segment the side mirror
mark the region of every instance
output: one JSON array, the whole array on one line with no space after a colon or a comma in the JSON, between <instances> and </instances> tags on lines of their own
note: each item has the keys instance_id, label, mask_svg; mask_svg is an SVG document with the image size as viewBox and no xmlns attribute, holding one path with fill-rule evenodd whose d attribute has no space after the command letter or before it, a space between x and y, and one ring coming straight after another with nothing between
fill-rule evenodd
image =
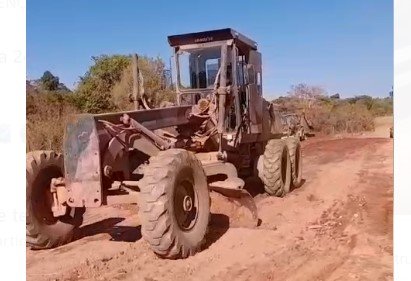
<instances>
[{"instance_id":1,"label":"side mirror","mask_svg":"<svg viewBox=\"0 0 411 281\"><path fill-rule=\"evenodd\" d=\"M255 84L255 73L254 66L251 64L247 64L247 75L246 80L247 84Z\"/></svg>"}]
</instances>

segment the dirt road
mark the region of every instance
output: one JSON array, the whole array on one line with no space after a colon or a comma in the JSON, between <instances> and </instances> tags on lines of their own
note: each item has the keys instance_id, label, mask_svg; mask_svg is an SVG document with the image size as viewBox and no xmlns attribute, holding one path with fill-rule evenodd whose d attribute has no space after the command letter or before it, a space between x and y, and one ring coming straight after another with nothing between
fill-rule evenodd
<instances>
[{"instance_id":1,"label":"dirt road","mask_svg":"<svg viewBox=\"0 0 411 281\"><path fill-rule=\"evenodd\" d=\"M375 128L374 132L371 132L367 133L367 136L374 137L382 137L384 138L389 136L389 130L393 125L393 116L382 116L384 117L379 117L375 118Z\"/></svg>"},{"instance_id":2,"label":"dirt road","mask_svg":"<svg viewBox=\"0 0 411 281\"><path fill-rule=\"evenodd\" d=\"M83 226L76 241L56 249L41 251L27 250L27 280L225 280L392 280L393 264L392 241L393 141L388 138L363 138L329 139L313 138L303 143L305 182L302 187L293 191L284 198L275 198L257 194L255 198L258 202L261 225L257 229L230 228L220 221L224 214L212 214L212 220L221 222L212 226L207 238L206 248L201 252L185 260L162 260L152 253L141 237L136 206L119 208L108 207L88 212L86 219L90 224Z\"/></svg>"}]
</instances>

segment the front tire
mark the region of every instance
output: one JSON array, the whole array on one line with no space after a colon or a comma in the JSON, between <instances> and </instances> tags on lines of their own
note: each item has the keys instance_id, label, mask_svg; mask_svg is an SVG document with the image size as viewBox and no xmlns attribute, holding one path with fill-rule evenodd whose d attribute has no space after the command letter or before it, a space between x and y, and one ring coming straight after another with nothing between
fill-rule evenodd
<instances>
[{"instance_id":1,"label":"front tire","mask_svg":"<svg viewBox=\"0 0 411 281\"><path fill-rule=\"evenodd\" d=\"M140 182L141 194L141 203L142 235L157 255L164 258L185 258L199 251L204 241L208 226L210 214L210 200L207 179L201 164L194 154L182 149L172 149L159 152L157 156L150 158L149 164L145 169L144 176Z\"/></svg>"},{"instance_id":2,"label":"front tire","mask_svg":"<svg viewBox=\"0 0 411 281\"><path fill-rule=\"evenodd\" d=\"M53 216L51 208L53 200L50 190L50 183L52 178L62 177L64 175L63 156L52 151L34 151L26 154L26 244L33 249L46 249L62 245L70 241L75 227L80 225L82 221L82 210L67 207L67 213L63 216L57 218Z\"/></svg>"},{"instance_id":3,"label":"front tire","mask_svg":"<svg viewBox=\"0 0 411 281\"><path fill-rule=\"evenodd\" d=\"M267 142L264 153L259 159L257 165L259 177L263 182L265 191L269 194L274 196L281 197L288 193L290 189L291 167L290 162L290 158L287 146L283 140L279 139L272 139Z\"/></svg>"}]
</instances>

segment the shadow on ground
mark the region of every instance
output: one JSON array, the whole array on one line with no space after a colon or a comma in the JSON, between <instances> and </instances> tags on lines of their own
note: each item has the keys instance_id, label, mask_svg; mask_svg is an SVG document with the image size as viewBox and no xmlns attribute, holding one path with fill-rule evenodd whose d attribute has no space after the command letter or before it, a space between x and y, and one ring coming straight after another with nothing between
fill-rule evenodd
<instances>
[{"instance_id":1,"label":"shadow on ground","mask_svg":"<svg viewBox=\"0 0 411 281\"><path fill-rule=\"evenodd\" d=\"M229 217L227 216L228 215L211 213L210 216L209 232L206 235L206 241L204 247L204 249L208 249L211 245L217 241L228 231L230 224Z\"/></svg>"},{"instance_id":2,"label":"shadow on ground","mask_svg":"<svg viewBox=\"0 0 411 281\"><path fill-rule=\"evenodd\" d=\"M262 181L257 177L250 177L246 179L245 180L245 187L244 187L250 194L253 197L264 195L269 196L265 191L264 188ZM299 187L298 188L290 187L290 192L292 192L297 189L303 187L306 181L307 180L303 178L301 183Z\"/></svg>"},{"instance_id":3,"label":"shadow on ground","mask_svg":"<svg viewBox=\"0 0 411 281\"><path fill-rule=\"evenodd\" d=\"M106 233L111 236L111 241L134 242L138 241L141 237L141 226L118 226L117 224L123 221L126 218L108 218L101 221L80 227L75 235L74 241L80 239L84 237L93 236L99 234Z\"/></svg>"},{"instance_id":4,"label":"shadow on ground","mask_svg":"<svg viewBox=\"0 0 411 281\"><path fill-rule=\"evenodd\" d=\"M126 219L118 217L116 218L107 218L97 222L88 225L82 226L76 232L73 241L78 240L83 238L105 233L110 235L111 237L110 241L135 242L141 239L141 226L118 226L118 224ZM229 217L223 214L213 214L212 212L210 220L209 230L206 236L206 241L205 248L207 248L212 244L216 242L220 237L226 233L230 225L229 221Z\"/></svg>"}]
</instances>

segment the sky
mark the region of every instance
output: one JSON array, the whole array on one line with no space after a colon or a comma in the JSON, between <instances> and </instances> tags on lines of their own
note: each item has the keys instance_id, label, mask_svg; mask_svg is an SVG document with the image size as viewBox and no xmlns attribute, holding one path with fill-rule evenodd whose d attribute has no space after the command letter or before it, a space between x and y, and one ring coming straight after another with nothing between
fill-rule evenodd
<instances>
[{"instance_id":1,"label":"sky","mask_svg":"<svg viewBox=\"0 0 411 281\"><path fill-rule=\"evenodd\" d=\"M37 79L48 69L72 90L81 76L87 71L92 62L90 57L105 54L127 54L134 53L151 56L159 56L168 62L171 55L171 50L167 41L167 35L193 32L230 27L256 41L263 60L263 89L265 97L271 98L286 94L292 85L304 83L323 87L330 95L337 93L344 97L366 94L377 97L387 97L393 83L393 0L328 0L216 1L212 0L202 1L119 1L109 0L103 1L91 0L87 1L59 0L28 0L27 5L27 79Z\"/></svg>"}]
</instances>

